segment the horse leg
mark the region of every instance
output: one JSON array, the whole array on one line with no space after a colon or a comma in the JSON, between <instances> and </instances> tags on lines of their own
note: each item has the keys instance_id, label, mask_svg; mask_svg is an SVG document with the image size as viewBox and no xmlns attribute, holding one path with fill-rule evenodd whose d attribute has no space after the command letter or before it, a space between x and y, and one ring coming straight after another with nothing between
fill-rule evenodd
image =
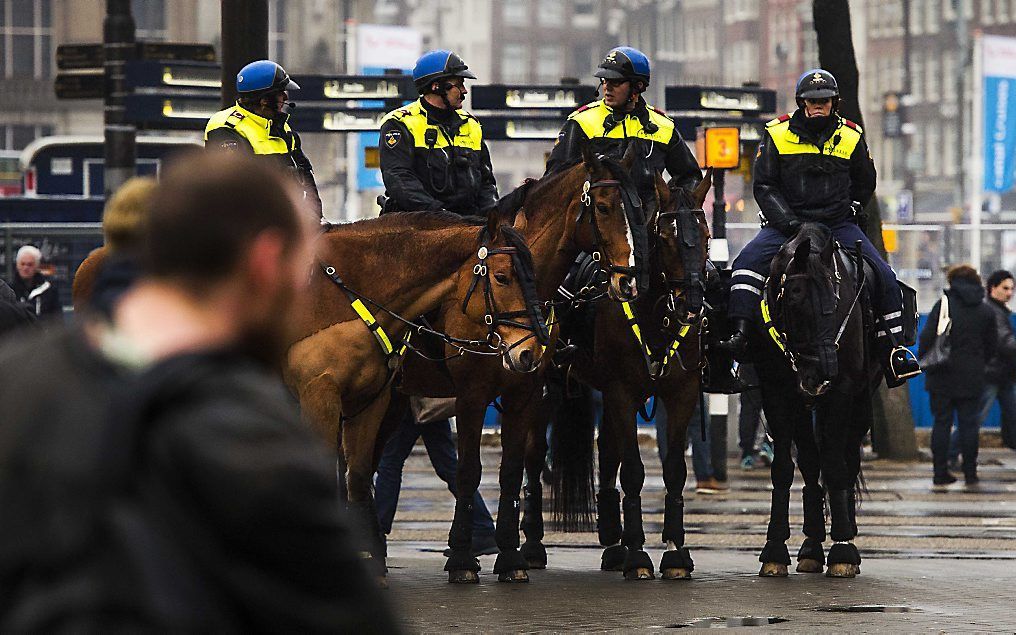
<instances>
[{"instance_id":1,"label":"horse leg","mask_svg":"<svg viewBox=\"0 0 1016 635\"><path fill-rule=\"evenodd\" d=\"M654 565L648 554L644 551L645 537L643 526L641 502L641 493L645 478L645 472L638 445L635 412L637 408L635 400L620 387L610 387L604 394L604 413L610 412L612 423L619 431L618 437L622 445L622 458L620 470L621 484L624 496L622 503L623 519L622 543L627 552L623 567L625 580L645 580L654 579Z\"/></svg>"},{"instance_id":2,"label":"horse leg","mask_svg":"<svg viewBox=\"0 0 1016 635\"><path fill-rule=\"evenodd\" d=\"M387 586L384 538L380 528L372 493L374 465L374 452L381 420L389 403L389 392L383 391L371 404L353 418L346 421L342 427L342 441L347 467L347 491L350 508L358 515L368 531L370 564L383 586Z\"/></svg>"},{"instance_id":3,"label":"horse leg","mask_svg":"<svg viewBox=\"0 0 1016 635\"><path fill-rule=\"evenodd\" d=\"M659 569L663 579L689 579L695 566L688 550L684 545L685 539L683 490L686 483L687 469L684 452L690 427L698 434L702 431L690 421L698 399L699 381L683 381L677 390L661 390L666 412L667 448L666 457L663 464L663 474L666 490L664 515L663 540L666 544L666 549L661 560Z\"/></svg>"},{"instance_id":4,"label":"horse leg","mask_svg":"<svg viewBox=\"0 0 1016 635\"><path fill-rule=\"evenodd\" d=\"M521 527L526 539L520 550L531 569L545 569L547 565L547 552L542 542L544 535L543 500L543 487L541 477L546 464L547 442L547 419L538 412L529 429L525 463L526 481L524 493L524 503Z\"/></svg>"},{"instance_id":5,"label":"horse leg","mask_svg":"<svg viewBox=\"0 0 1016 635\"><path fill-rule=\"evenodd\" d=\"M786 543L790 536L789 517L790 488L794 477L794 467L791 449L793 438L793 423L800 415L801 406L792 382L780 380L779 374L787 375L783 368L775 369L771 367L759 371L764 409L773 439L774 458L771 467L771 479L773 487L771 498L771 512L767 532L767 541L759 557L762 564L759 575L765 577L787 577L790 558Z\"/></svg>"},{"instance_id":6,"label":"horse leg","mask_svg":"<svg viewBox=\"0 0 1016 635\"><path fill-rule=\"evenodd\" d=\"M803 496L803 507L804 519L803 530L805 538L797 556L798 562L797 571L804 573L822 573L825 563L823 544L826 537L824 511L825 495L820 480L819 450L815 440L812 419L806 412L794 422L794 442L797 448L797 456L798 468L804 481Z\"/></svg>"},{"instance_id":7,"label":"horse leg","mask_svg":"<svg viewBox=\"0 0 1016 635\"><path fill-rule=\"evenodd\" d=\"M527 409L527 405L540 400L525 398L532 397L533 384L527 382L526 395L502 394L503 413L501 430L502 456L499 475L500 495L497 518L496 537L499 552L493 570L498 576L498 582L528 582L528 562L519 550L520 494L523 476L526 444L528 433L527 419L518 411Z\"/></svg>"},{"instance_id":8,"label":"horse leg","mask_svg":"<svg viewBox=\"0 0 1016 635\"><path fill-rule=\"evenodd\" d=\"M828 554L827 576L853 578L859 571L860 558L858 551L851 541L856 535L856 528L853 523L850 511L850 501L855 493L847 458L848 451L847 444L855 435L848 430L852 418L856 413L852 405L853 395L842 395L838 393L829 393L822 399L817 409L817 424L822 470L828 490L831 524L830 536L834 542Z\"/></svg>"},{"instance_id":9,"label":"horse leg","mask_svg":"<svg viewBox=\"0 0 1016 635\"><path fill-rule=\"evenodd\" d=\"M468 399L460 396L456 408L456 425L458 440L458 469L456 481L456 504L448 541L451 552L444 567L450 583L478 583L480 566L477 558L473 557L471 551L473 518L475 494L479 486L482 469L480 461L480 440L486 403L483 399Z\"/></svg>"},{"instance_id":10,"label":"horse leg","mask_svg":"<svg viewBox=\"0 0 1016 635\"><path fill-rule=\"evenodd\" d=\"M623 571L627 555L627 547L622 544L622 531L620 494L616 488L617 477L621 462L622 436L616 415L605 406L597 443L599 458L599 487L597 495L597 527L599 543L604 547L601 557L601 571Z\"/></svg>"}]
</instances>

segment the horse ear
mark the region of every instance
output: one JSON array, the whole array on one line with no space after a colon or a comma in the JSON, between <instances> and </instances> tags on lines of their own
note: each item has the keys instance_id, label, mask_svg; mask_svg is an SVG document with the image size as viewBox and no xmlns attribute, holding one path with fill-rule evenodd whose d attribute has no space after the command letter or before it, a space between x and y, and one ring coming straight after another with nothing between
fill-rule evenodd
<instances>
[{"instance_id":1,"label":"horse ear","mask_svg":"<svg viewBox=\"0 0 1016 635\"><path fill-rule=\"evenodd\" d=\"M702 209L706 196L712 185L713 173L713 168L708 168L706 172L705 176L692 193L692 199L696 206L696 209Z\"/></svg>"},{"instance_id":2,"label":"horse ear","mask_svg":"<svg viewBox=\"0 0 1016 635\"><path fill-rule=\"evenodd\" d=\"M811 251L811 242L810 238L806 238L796 245L792 261L792 264L799 269L804 269Z\"/></svg>"},{"instance_id":3,"label":"horse ear","mask_svg":"<svg viewBox=\"0 0 1016 635\"><path fill-rule=\"evenodd\" d=\"M820 256L823 263L827 265L831 264L835 248L835 241L831 236L823 247Z\"/></svg>"},{"instance_id":4,"label":"horse ear","mask_svg":"<svg viewBox=\"0 0 1016 635\"><path fill-rule=\"evenodd\" d=\"M634 142L629 144L621 160L622 165L626 171L629 171L634 164L638 156L638 147L641 143L637 140Z\"/></svg>"},{"instance_id":5,"label":"horse ear","mask_svg":"<svg viewBox=\"0 0 1016 635\"><path fill-rule=\"evenodd\" d=\"M528 220L524 209L521 209L516 213L513 224L513 227L521 233L525 234L524 233L527 227L527 222Z\"/></svg>"},{"instance_id":6,"label":"horse ear","mask_svg":"<svg viewBox=\"0 0 1016 635\"><path fill-rule=\"evenodd\" d=\"M590 174L596 173L602 171L603 167L600 161L594 152L590 149L588 145L584 144L582 147L582 155L583 161L587 168Z\"/></svg>"},{"instance_id":7,"label":"horse ear","mask_svg":"<svg viewBox=\"0 0 1016 635\"><path fill-rule=\"evenodd\" d=\"M497 208L493 207L487 211L487 233L490 240L493 241L498 237L500 226L502 222L502 216Z\"/></svg>"}]
</instances>

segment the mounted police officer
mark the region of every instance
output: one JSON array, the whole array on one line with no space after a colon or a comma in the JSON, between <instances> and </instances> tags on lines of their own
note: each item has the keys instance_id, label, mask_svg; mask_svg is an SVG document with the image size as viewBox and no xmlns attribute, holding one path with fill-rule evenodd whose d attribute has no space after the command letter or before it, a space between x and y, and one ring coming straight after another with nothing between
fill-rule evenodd
<instances>
[{"instance_id":1,"label":"mounted police officer","mask_svg":"<svg viewBox=\"0 0 1016 635\"><path fill-rule=\"evenodd\" d=\"M697 161L677 130L673 121L662 111L647 104L641 96L650 83L651 72L649 59L644 53L631 47L623 46L612 49L594 72L603 87L604 97L581 107L570 114L559 135L558 140L547 162L546 173L550 174L566 168L581 160L582 147L587 146L596 152L620 159L633 139L641 139L650 142L644 160L636 163L654 174L669 173L671 189L678 187L690 193L701 180L702 176ZM653 179L636 178L636 183L645 184Z\"/></svg>"},{"instance_id":2,"label":"mounted police officer","mask_svg":"<svg viewBox=\"0 0 1016 635\"><path fill-rule=\"evenodd\" d=\"M292 173L300 184L308 201L320 216L322 207L311 164L302 149L300 137L290 126L288 121L295 104L289 100L289 91L301 88L278 63L267 60L259 60L248 64L241 69L236 78L237 104L214 114L206 124L205 135L206 147L247 153L274 161L283 169Z\"/></svg>"},{"instance_id":3,"label":"mounted police officer","mask_svg":"<svg viewBox=\"0 0 1016 635\"><path fill-rule=\"evenodd\" d=\"M413 70L413 78L421 99L384 115L380 130L380 169L387 193L378 201L383 203L382 212L444 210L462 214L476 214L494 204L498 195L488 150L484 142L480 123L474 116L460 108L467 92L464 81L477 78L457 54L447 50L433 50L420 57Z\"/></svg>"},{"instance_id":4,"label":"mounted police officer","mask_svg":"<svg viewBox=\"0 0 1016 635\"><path fill-rule=\"evenodd\" d=\"M908 378L921 373L917 363L898 342L902 331L903 298L895 274L858 225L861 212L874 193L876 173L861 127L837 114L839 92L836 80L828 71L813 68L799 78L796 89L797 110L767 123L754 168L754 194L764 220L762 230L743 249L733 264L729 312L734 325L732 337L721 345L735 352L744 351L751 322L757 313L771 262L786 240L794 234L803 222L821 222L829 227L839 244L851 246L860 241L865 255L874 265L880 279L880 292L874 295L879 343L887 359L886 377L889 387L900 385Z\"/></svg>"}]
</instances>

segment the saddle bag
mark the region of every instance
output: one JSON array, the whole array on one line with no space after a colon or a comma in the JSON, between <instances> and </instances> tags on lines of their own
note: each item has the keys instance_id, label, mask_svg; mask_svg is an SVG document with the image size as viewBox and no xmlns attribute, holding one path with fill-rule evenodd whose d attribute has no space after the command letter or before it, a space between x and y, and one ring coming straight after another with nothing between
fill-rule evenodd
<instances>
[{"instance_id":1,"label":"saddle bag","mask_svg":"<svg viewBox=\"0 0 1016 635\"><path fill-rule=\"evenodd\" d=\"M918 331L918 320L917 293L915 289L902 282L898 282L903 298L903 312L901 321L903 329L902 334L902 344L909 347L915 345L917 341Z\"/></svg>"}]
</instances>

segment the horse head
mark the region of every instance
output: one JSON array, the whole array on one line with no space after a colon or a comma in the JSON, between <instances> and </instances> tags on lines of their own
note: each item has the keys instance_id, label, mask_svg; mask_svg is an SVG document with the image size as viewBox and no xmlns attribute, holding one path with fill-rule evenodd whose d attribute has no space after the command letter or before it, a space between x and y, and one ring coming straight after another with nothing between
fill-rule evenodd
<instances>
[{"instance_id":1,"label":"horse head","mask_svg":"<svg viewBox=\"0 0 1016 635\"><path fill-rule=\"evenodd\" d=\"M839 374L838 353L840 332L849 316L838 311L840 272L835 260L835 242L829 229L818 223L805 223L793 238L786 242L773 261L767 291L775 326L782 332L784 351L797 374L800 390L809 397L818 397L828 390Z\"/></svg>"},{"instance_id":2,"label":"horse head","mask_svg":"<svg viewBox=\"0 0 1016 635\"><path fill-rule=\"evenodd\" d=\"M505 217L495 209L488 211L488 222L480 232L475 259L469 260L460 272L459 282L463 313L472 320L486 324L488 332L488 344L501 354L504 368L516 372L532 372L538 367L549 338L548 329L542 314L537 293L532 255L524 239L516 229L502 223Z\"/></svg>"},{"instance_id":3,"label":"horse head","mask_svg":"<svg viewBox=\"0 0 1016 635\"><path fill-rule=\"evenodd\" d=\"M652 237L655 245L653 275L659 275L667 290L665 313L669 323L676 327L698 323L703 315L706 267L710 234L702 205L711 183L711 171L690 196L683 190L669 190L660 177L657 189L660 211L650 223Z\"/></svg>"},{"instance_id":4,"label":"horse head","mask_svg":"<svg viewBox=\"0 0 1016 635\"><path fill-rule=\"evenodd\" d=\"M588 227L586 232L576 231L578 246L585 251L591 252L610 277L608 292L611 298L620 301L632 301L647 281L639 281L647 272L648 243L646 233L646 221L638 191L629 173L638 153L632 145L620 161L596 155L587 147L582 150L583 163L571 170L580 171L585 177L578 200L577 224Z\"/></svg>"}]
</instances>

